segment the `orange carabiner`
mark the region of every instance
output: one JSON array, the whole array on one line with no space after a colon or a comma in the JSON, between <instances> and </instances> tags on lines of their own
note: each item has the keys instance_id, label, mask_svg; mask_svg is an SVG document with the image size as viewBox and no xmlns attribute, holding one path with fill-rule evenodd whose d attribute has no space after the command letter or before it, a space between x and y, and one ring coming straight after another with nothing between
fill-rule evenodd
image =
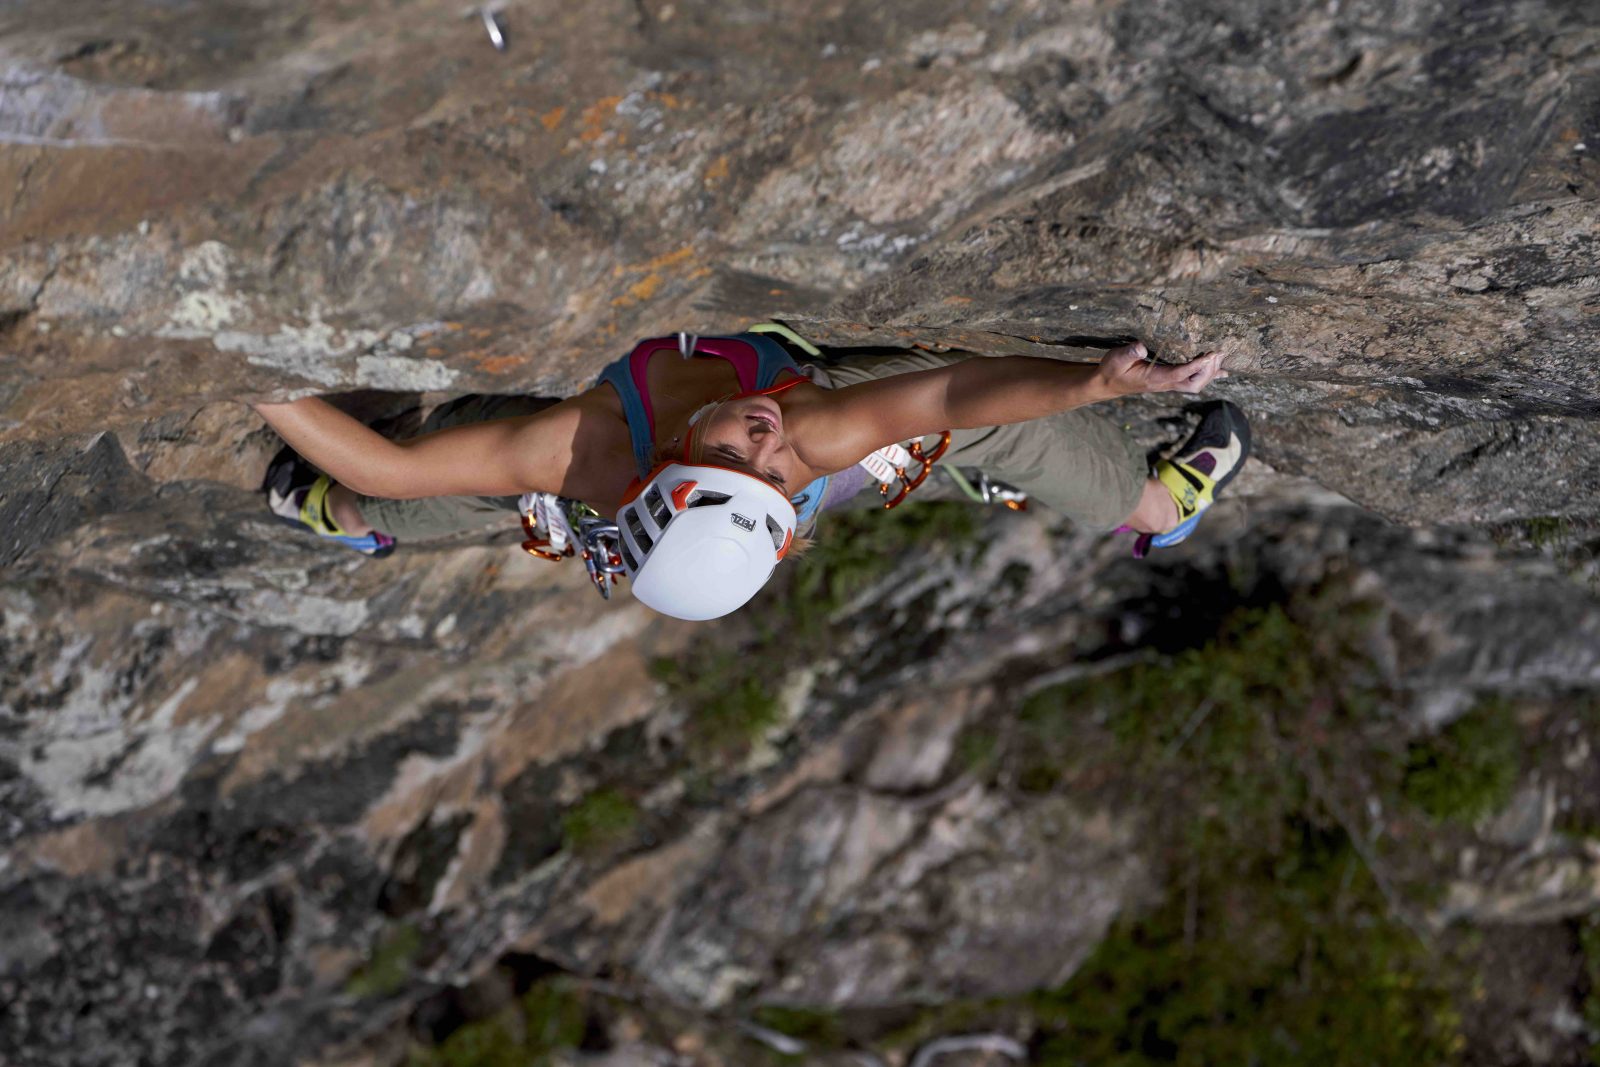
<instances>
[{"instance_id":1,"label":"orange carabiner","mask_svg":"<svg viewBox=\"0 0 1600 1067\"><path fill-rule=\"evenodd\" d=\"M951 432L947 430L942 432L940 436L940 441L932 453L924 454L920 439L912 443L908 450L914 458L921 460L928 465L938 461L947 451L951 441Z\"/></svg>"},{"instance_id":2,"label":"orange carabiner","mask_svg":"<svg viewBox=\"0 0 1600 1067\"><path fill-rule=\"evenodd\" d=\"M547 561L558 562L574 553L570 545L565 552L557 552L545 547L551 543L547 538L539 538L530 514L522 513L521 522L528 539L521 543L522 549L531 555Z\"/></svg>"},{"instance_id":3,"label":"orange carabiner","mask_svg":"<svg viewBox=\"0 0 1600 1067\"><path fill-rule=\"evenodd\" d=\"M908 450L912 458L921 464L916 476L908 478L905 468L896 468L896 472L901 484L900 490L893 498L889 499L890 484L880 482L880 495L885 498L884 509L891 509L899 505L909 493L921 486L931 472L933 465L947 452L952 435L948 430L942 432L938 445L930 452L924 452L920 439L911 443Z\"/></svg>"}]
</instances>

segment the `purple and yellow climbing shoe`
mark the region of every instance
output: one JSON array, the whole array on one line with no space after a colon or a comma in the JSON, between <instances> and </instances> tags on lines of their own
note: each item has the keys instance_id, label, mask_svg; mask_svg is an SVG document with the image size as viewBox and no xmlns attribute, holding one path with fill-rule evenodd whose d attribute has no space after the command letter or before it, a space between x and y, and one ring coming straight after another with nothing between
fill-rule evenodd
<instances>
[{"instance_id":1,"label":"purple and yellow climbing shoe","mask_svg":"<svg viewBox=\"0 0 1600 1067\"><path fill-rule=\"evenodd\" d=\"M1134 545L1134 556L1141 559L1153 548L1166 548L1184 541L1194 529L1203 513L1214 503L1216 496L1242 468L1250 453L1250 433L1247 419L1239 407L1227 401L1216 401L1204 406L1202 419L1197 429L1172 458L1158 461L1153 474L1170 492L1178 509L1179 521L1172 529L1160 534L1141 533Z\"/></svg>"},{"instance_id":2,"label":"purple and yellow climbing shoe","mask_svg":"<svg viewBox=\"0 0 1600 1067\"><path fill-rule=\"evenodd\" d=\"M281 521L375 558L383 558L394 551L395 538L375 531L358 536L348 534L336 524L326 509L326 500L332 481L305 462L290 447L285 446L270 463L261 488L266 494L269 508Z\"/></svg>"}]
</instances>

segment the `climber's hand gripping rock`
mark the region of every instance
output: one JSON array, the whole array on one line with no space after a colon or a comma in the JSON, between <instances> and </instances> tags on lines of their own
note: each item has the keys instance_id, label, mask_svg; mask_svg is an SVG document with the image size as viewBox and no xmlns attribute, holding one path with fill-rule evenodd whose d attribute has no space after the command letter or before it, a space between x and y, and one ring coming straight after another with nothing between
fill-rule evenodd
<instances>
[{"instance_id":1,"label":"climber's hand gripping rock","mask_svg":"<svg viewBox=\"0 0 1600 1067\"><path fill-rule=\"evenodd\" d=\"M1105 387L1113 397L1158 392L1198 393L1215 379L1228 376L1222 365L1223 356L1221 352L1206 353L1185 364L1169 365L1152 361L1143 343L1135 343L1109 350L1099 365L1099 375Z\"/></svg>"}]
</instances>

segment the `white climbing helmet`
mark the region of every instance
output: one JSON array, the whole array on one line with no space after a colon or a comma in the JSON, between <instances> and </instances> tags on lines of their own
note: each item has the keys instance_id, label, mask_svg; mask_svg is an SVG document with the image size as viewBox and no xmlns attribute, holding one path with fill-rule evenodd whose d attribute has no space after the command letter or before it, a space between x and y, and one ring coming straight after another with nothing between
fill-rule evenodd
<instances>
[{"instance_id":1,"label":"white climbing helmet","mask_svg":"<svg viewBox=\"0 0 1600 1067\"><path fill-rule=\"evenodd\" d=\"M773 485L753 475L716 465L670 462L659 466L631 497L624 500L616 519L621 541L620 553L636 598L657 612L684 620L699 621L721 617L743 606L763 587L792 543L796 526L796 511L786 496Z\"/></svg>"}]
</instances>

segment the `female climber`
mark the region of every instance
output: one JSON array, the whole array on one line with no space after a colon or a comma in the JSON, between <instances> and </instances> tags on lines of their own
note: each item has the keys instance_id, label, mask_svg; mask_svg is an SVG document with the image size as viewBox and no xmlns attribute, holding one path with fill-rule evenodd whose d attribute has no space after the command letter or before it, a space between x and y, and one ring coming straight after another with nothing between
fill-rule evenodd
<instances>
[{"instance_id":1,"label":"female climber","mask_svg":"<svg viewBox=\"0 0 1600 1067\"><path fill-rule=\"evenodd\" d=\"M264 479L269 506L280 518L371 555L386 555L398 541L438 536L501 521L535 494L554 494L616 517L616 553L638 599L661 613L688 619L718 618L749 601L818 512L878 491L899 444L951 432L943 464L999 483L1092 528L1136 531L1136 554L1181 541L1246 460L1250 435L1242 411L1227 402L1213 403L1188 441L1152 471L1119 426L1082 408L1109 398L1155 392L1197 393L1224 372L1217 352L1178 366L1155 363L1139 342L1110 350L1098 364L918 351L830 358L785 328L769 324L735 336L650 338L605 369L592 387L557 404L525 397L468 397L439 408L412 440L391 441L317 397L254 407L288 443Z\"/></svg>"}]
</instances>

